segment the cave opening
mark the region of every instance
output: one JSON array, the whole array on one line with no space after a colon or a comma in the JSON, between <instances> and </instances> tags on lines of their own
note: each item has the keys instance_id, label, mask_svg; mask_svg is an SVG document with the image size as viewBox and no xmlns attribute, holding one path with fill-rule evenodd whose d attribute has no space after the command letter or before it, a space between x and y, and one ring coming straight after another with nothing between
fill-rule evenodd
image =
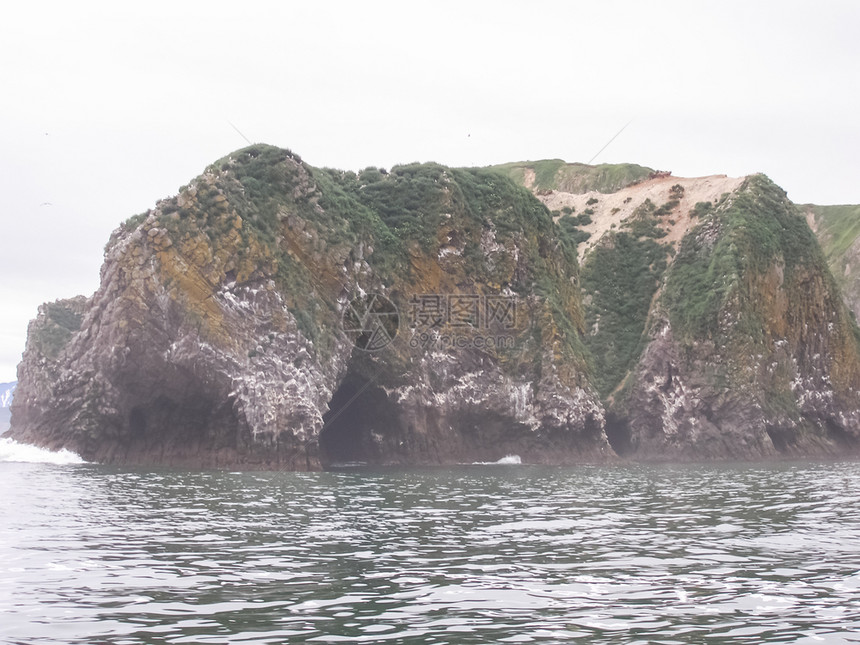
<instances>
[{"instance_id":1,"label":"cave opening","mask_svg":"<svg viewBox=\"0 0 860 645\"><path fill-rule=\"evenodd\" d=\"M211 426L216 425L220 419L213 414L214 405L212 401L201 395L188 395L176 398L160 393L143 405L138 405L132 408L129 414L129 430L134 438L155 437L162 439L174 437L183 442L206 435Z\"/></svg>"},{"instance_id":2,"label":"cave opening","mask_svg":"<svg viewBox=\"0 0 860 645\"><path fill-rule=\"evenodd\" d=\"M633 452L634 448L632 440L632 433L627 419L616 415L612 413L607 413L606 418L605 432L610 446L617 455L624 458Z\"/></svg>"},{"instance_id":3,"label":"cave opening","mask_svg":"<svg viewBox=\"0 0 860 645\"><path fill-rule=\"evenodd\" d=\"M179 391L172 395L157 393L129 404L124 432L117 437L119 452L125 461L144 463L156 461L174 464L207 465L215 459L220 451L236 449L238 420L230 402L217 404L212 397L197 392ZM106 441L99 450L111 454L114 460L116 451Z\"/></svg>"},{"instance_id":4,"label":"cave opening","mask_svg":"<svg viewBox=\"0 0 860 645\"><path fill-rule=\"evenodd\" d=\"M860 445L860 439L850 433L843 427L830 418L825 421L825 427L828 438L841 450L855 451Z\"/></svg>"},{"instance_id":5,"label":"cave opening","mask_svg":"<svg viewBox=\"0 0 860 645\"><path fill-rule=\"evenodd\" d=\"M400 426L396 407L382 387L363 376L350 371L335 391L329 404L329 411L323 415L324 425L320 435L320 450L322 466L327 469L358 465L377 465L402 462L405 448L404 435Z\"/></svg>"},{"instance_id":6,"label":"cave opening","mask_svg":"<svg viewBox=\"0 0 860 645\"><path fill-rule=\"evenodd\" d=\"M766 433L770 439L775 449L780 453L784 453L788 452L795 442L796 436L796 432L790 428L785 428L773 425L767 424L765 428Z\"/></svg>"}]
</instances>

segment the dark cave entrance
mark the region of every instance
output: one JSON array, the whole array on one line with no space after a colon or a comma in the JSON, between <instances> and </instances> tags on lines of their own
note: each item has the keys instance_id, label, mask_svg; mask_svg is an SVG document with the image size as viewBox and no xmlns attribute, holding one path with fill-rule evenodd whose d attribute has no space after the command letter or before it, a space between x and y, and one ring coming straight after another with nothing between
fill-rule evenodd
<instances>
[{"instance_id":1,"label":"dark cave entrance","mask_svg":"<svg viewBox=\"0 0 860 645\"><path fill-rule=\"evenodd\" d=\"M128 428L132 440L166 440L177 439L180 443L205 436L218 419L212 414L215 407L212 401L202 396L190 395L177 400L160 393L145 404L132 407L128 416Z\"/></svg>"},{"instance_id":2,"label":"dark cave entrance","mask_svg":"<svg viewBox=\"0 0 860 645\"><path fill-rule=\"evenodd\" d=\"M775 449L780 453L788 453L795 443L797 438L796 431L791 428L787 428L771 425L766 425L765 430Z\"/></svg>"},{"instance_id":3,"label":"dark cave entrance","mask_svg":"<svg viewBox=\"0 0 860 645\"><path fill-rule=\"evenodd\" d=\"M349 373L343 380L329 403L329 411L323 415L324 425L320 435L321 466L328 469L348 465L375 465L402 462L404 444L397 413L397 409L380 386L360 375Z\"/></svg>"},{"instance_id":4,"label":"dark cave entrance","mask_svg":"<svg viewBox=\"0 0 860 645\"><path fill-rule=\"evenodd\" d=\"M633 451L632 437L632 433L627 419L618 416L612 413L607 413L606 418L605 432L610 446L618 456L623 457L630 455Z\"/></svg>"},{"instance_id":5,"label":"dark cave entrance","mask_svg":"<svg viewBox=\"0 0 860 645\"><path fill-rule=\"evenodd\" d=\"M831 419L825 420L825 426L827 433L827 437L841 450L855 452L860 446L860 439L850 433L843 427L839 425Z\"/></svg>"},{"instance_id":6,"label":"dark cave entrance","mask_svg":"<svg viewBox=\"0 0 860 645\"><path fill-rule=\"evenodd\" d=\"M195 467L211 465L221 451L235 450L237 443L238 420L230 402L217 404L210 396L196 392L182 391L177 388L172 397L162 393L128 402L125 428L114 448L106 441L97 448L95 458L102 458L101 453L109 453L111 459L133 463L145 463L154 462Z\"/></svg>"}]
</instances>

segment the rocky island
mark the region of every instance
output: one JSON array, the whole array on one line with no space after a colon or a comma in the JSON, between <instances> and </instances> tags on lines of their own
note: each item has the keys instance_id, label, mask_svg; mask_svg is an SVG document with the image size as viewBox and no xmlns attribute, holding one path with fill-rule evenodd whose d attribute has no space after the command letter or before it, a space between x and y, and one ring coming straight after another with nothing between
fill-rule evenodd
<instances>
[{"instance_id":1,"label":"rocky island","mask_svg":"<svg viewBox=\"0 0 860 645\"><path fill-rule=\"evenodd\" d=\"M496 460L513 453L526 462L560 464L628 459L695 460L840 455L860 447L860 334L803 211L766 177L679 179L638 166L588 166L551 161L468 170L421 163L354 173L311 167L289 150L255 144L215 162L174 196L119 226L106 246L100 287L94 295L44 304L29 329L8 435L21 442L76 451L90 461L200 467L318 469L351 462L375 464L443 464Z\"/></svg>"}]
</instances>

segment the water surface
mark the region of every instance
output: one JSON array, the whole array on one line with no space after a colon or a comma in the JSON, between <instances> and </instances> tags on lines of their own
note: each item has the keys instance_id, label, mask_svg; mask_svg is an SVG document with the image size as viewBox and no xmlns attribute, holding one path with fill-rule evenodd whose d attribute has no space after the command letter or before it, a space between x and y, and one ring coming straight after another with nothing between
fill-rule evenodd
<instances>
[{"instance_id":1,"label":"water surface","mask_svg":"<svg viewBox=\"0 0 860 645\"><path fill-rule=\"evenodd\" d=\"M7 463L0 463L0 641L15 643L447 643L585 643L860 642L860 465L852 463L719 466L541 468L522 465L326 473L232 473L121 469L84 464Z\"/></svg>"}]
</instances>

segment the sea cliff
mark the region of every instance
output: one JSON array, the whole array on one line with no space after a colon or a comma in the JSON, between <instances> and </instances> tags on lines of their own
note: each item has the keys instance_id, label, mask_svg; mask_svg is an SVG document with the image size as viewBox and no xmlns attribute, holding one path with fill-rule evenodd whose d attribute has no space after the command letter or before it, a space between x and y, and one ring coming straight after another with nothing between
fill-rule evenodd
<instances>
[{"instance_id":1,"label":"sea cliff","mask_svg":"<svg viewBox=\"0 0 860 645\"><path fill-rule=\"evenodd\" d=\"M216 162L175 196L121 225L107 245L99 289L94 296L45 305L31 325L12 415L12 436L24 442L75 450L88 459L113 463L159 463L221 467L315 469L343 462L430 464L496 460L514 452L527 461L546 463L605 460L614 456L604 433L604 409L586 374L587 361L581 339L583 321L574 248L561 242L550 213L528 192L491 170L457 170L431 164L349 173L311 168L289 151L254 145ZM390 306L397 323L376 308Z\"/></svg>"},{"instance_id":2,"label":"sea cliff","mask_svg":"<svg viewBox=\"0 0 860 645\"><path fill-rule=\"evenodd\" d=\"M860 338L818 244L800 212L767 177L678 179L637 166L607 167L515 164L503 168L453 169L431 163L352 173L311 167L289 150L255 144L217 161L172 197L120 225L106 246L100 286L95 295L45 304L31 324L13 405L10 435L23 442L77 451L87 459L111 463L152 463L204 467L318 469L353 462L376 464L439 464L493 461L514 453L527 462L555 464L614 461L620 458L697 460L840 454L857 449L860 424Z\"/></svg>"}]
</instances>

